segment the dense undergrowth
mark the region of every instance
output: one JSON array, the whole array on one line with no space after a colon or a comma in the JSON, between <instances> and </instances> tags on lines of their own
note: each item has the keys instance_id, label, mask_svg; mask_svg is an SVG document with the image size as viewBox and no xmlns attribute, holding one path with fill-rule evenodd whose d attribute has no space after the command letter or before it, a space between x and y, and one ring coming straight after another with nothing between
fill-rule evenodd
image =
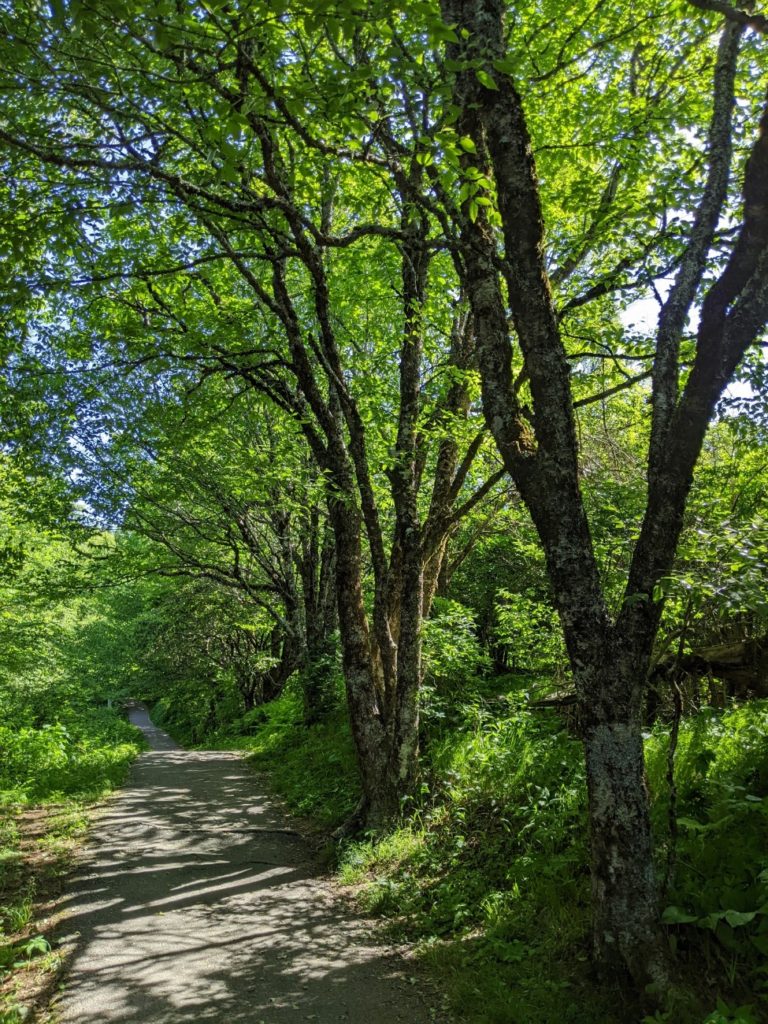
<instances>
[{"instance_id":1,"label":"dense undergrowth","mask_svg":"<svg viewBox=\"0 0 768 1024\"><path fill-rule=\"evenodd\" d=\"M0 724L0 748L4 751L0 766L0 801L7 803L34 803L56 801L68 797L91 800L114 788L123 780L127 766L136 754L141 742L137 731L111 710L97 707L79 711L69 707L53 715L51 720L37 727L30 725L15 727Z\"/></svg>"},{"instance_id":2,"label":"dense undergrowth","mask_svg":"<svg viewBox=\"0 0 768 1024\"><path fill-rule=\"evenodd\" d=\"M355 887L367 909L384 917L395 934L416 943L420 956L430 963L461 1015L472 1024L622 1024L643 1019L643 1009L625 1001L620 985L593 977L589 956L589 891L584 772L580 744L554 712L530 709L521 698L479 695L450 716L427 717L424 776L420 799L404 807L401 825L383 839L348 842L339 852L340 878ZM680 982L671 1008L648 1019L715 1024L768 1020L768 702L756 702L721 712L708 710L683 722L676 756L677 830L672 876L664 894L665 927ZM279 701L219 730L208 742L248 750L255 769L267 771L290 807L327 829L343 821L355 804L357 784L351 741L342 713L322 725L301 729L301 699L289 690ZM649 734L646 748L660 878L665 878L670 857L669 790L667 779L668 729Z\"/></svg>"}]
</instances>

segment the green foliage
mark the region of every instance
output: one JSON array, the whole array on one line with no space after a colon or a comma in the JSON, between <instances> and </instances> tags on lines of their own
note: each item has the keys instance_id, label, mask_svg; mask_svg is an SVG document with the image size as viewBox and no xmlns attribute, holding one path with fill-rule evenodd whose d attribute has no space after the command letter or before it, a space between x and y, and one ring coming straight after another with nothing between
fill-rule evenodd
<instances>
[{"instance_id":1,"label":"green foliage","mask_svg":"<svg viewBox=\"0 0 768 1024\"><path fill-rule=\"evenodd\" d=\"M421 697L422 722L428 732L454 721L464 702L485 689L486 683L484 679L490 666L488 657L479 640L474 613L459 602L443 598L435 598L432 615L422 626L424 675Z\"/></svg>"},{"instance_id":2,"label":"green foliage","mask_svg":"<svg viewBox=\"0 0 768 1024\"><path fill-rule=\"evenodd\" d=\"M487 658L478 641L473 613L456 601L436 597L433 606L432 617L423 624L423 654L425 675L436 687L457 688L468 675L475 674L487 666Z\"/></svg>"},{"instance_id":3,"label":"green foliage","mask_svg":"<svg viewBox=\"0 0 768 1024\"><path fill-rule=\"evenodd\" d=\"M639 1008L622 1003L623 996L606 985L596 992L588 968L589 888L585 847L585 788L580 743L566 734L556 720L521 708L501 718L469 708L463 725L430 747L430 783L421 807L398 829L380 841L349 844L342 853L341 878L361 888L364 905L388 918L398 933L418 941L421 954L434 966L459 1010L473 1023L520 1021L533 1024L564 1020L593 1024L640 1019ZM675 1009L654 1019L699 1024L704 1020L763 1020L768 955L768 813L768 703L758 702L722 713L706 712L682 724L677 765L680 821L676 871L665 916L672 948L684 979ZM666 734L661 728L647 742L647 759L661 877L667 852Z\"/></svg>"},{"instance_id":4,"label":"green foliage","mask_svg":"<svg viewBox=\"0 0 768 1024\"><path fill-rule=\"evenodd\" d=\"M237 734L248 725L241 699L231 678L196 674L192 671L176 679L172 677L159 686L155 679L144 687L140 694L143 698L153 701L152 712L155 723L173 736L182 746L193 746L208 742L214 742L219 735Z\"/></svg>"},{"instance_id":5,"label":"green foliage","mask_svg":"<svg viewBox=\"0 0 768 1024\"><path fill-rule=\"evenodd\" d=\"M681 963L712 978L728 978L736 994L751 994L763 1009L768 1001L768 779L768 703L759 701L723 712L705 710L683 728L676 760L679 834L675 873L667 897L663 919L669 927L670 939ZM648 768L656 830L661 839L659 857L664 859L668 791L665 783L667 736L657 732L648 743Z\"/></svg>"},{"instance_id":6,"label":"green foliage","mask_svg":"<svg viewBox=\"0 0 768 1024\"><path fill-rule=\"evenodd\" d=\"M298 673L295 681L303 695L304 716L306 724L314 724L335 713L338 718L345 704L344 680L338 658L338 634L325 639L322 650L315 658L308 660Z\"/></svg>"},{"instance_id":7,"label":"green foliage","mask_svg":"<svg viewBox=\"0 0 768 1024\"><path fill-rule=\"evenodd\" d=\"M497 593L496 618L496 640L507 649L510 670L517 671L521 670L540 673L552 673L556 667L565 664L565 652L557 614L552 606L532 599L524 594L514 593L501 589Z\"/></svg>"},{"instance_id":8,"label":"green foliage","mask_svg":"<svg viewBox=\"0 0 768 1024\"><path fill-rule=\"evenodd\" d=\"M3 750L3 759L0 765L0 798L9 794L32 803L72 795L93 798L120 784L124 779L127 766L141 748L141 740L137 731L114 714L98 709L92 709L75 716L70 709L67 715L69 727L58 720L39 728L0 726L0 746ZM52 717L58 713L52 708Z\"/></svg>"},{"instance_id":9,"label":"green foliage","mask_svg":"<svg viewBox=\"0 0 768 1024\"><path fill-rule=\"evenodd\" d=\"M106 706L115 693L114 673L118 669L96 626L104 619L105 603L101 594L64 596L67 586L71 586L79 571L75 554L67 544L29 527L24 532L24 558L0 587L4 604L0 624L0 788L3 800L35 803L64 796L93 797L120 784L127 766L141 747L140 733L122 719L117 710Z\"/></svg>"}]
</instances>

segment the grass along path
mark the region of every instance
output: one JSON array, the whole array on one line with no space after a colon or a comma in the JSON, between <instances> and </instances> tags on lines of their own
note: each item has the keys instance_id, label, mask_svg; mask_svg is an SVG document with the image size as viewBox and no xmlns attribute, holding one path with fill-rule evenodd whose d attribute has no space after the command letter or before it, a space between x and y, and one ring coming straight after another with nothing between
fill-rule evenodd
<instances>
[{"instance_id":1,"label":"grass along path","mask_svg":"<svg viewBox=\"0 0 768 1024\"><path fill-rule=\"evenodd\" d=\"M7 804L0 808L0 1024L16 1024L34 1017L40 1021L47 1019L46 1008L55 991L62 962L54 934L57 915L57 902L62 895L75 852L88 826L88 807L80 802L72 800L29 808L19 804Z\"/></svg>"}]
</instances>

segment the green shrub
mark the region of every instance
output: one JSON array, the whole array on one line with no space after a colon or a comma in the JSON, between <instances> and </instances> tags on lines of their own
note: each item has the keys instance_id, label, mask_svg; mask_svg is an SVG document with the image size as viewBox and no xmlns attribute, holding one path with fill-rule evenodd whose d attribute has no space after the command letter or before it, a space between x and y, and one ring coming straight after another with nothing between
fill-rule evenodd
<instances>
[{"instance_id":1,"label":"green shrub","mask_svg":"<svg viewBox=\"0 0 768 1024\"><path fill-rule=\"evenodd\" d=\"M58 720L37 728L0 726L0 748L4 752L0 764L0 790L17 794L18 798L30 802L39 802L51 799L58 795L85 797L95 796L118 785L124 777L127 766L141 748L142 742L138 731L118 717L116 713L96 708L76 714L69 708L67 726Z\"/></svg>"},{"instance_id":2,"label":"green shrub","mask_svg":"<svg viewBox=\"0 0 768 1024\"><path fill-rule=\"evenodd\" d=\"M556 611L552 606L525 594L499 590L496 595L495 614L495 641L506 648L509 666L515 671L549 672L566 661L564 643Z\"/></svg>"},{"instance_id":3,"label":"green shrub","mask_svg":"<svg viewBox=\"0 0 768 1024\"><path fill-rule=\"evenodd\" d=\"M426 677L433 685L451 690L461 686L468 675L475 675L488 667L488 658L478 640L473 612L458 602L442 598L435 598L431 618L424 622L422 629L424 666Z\"/></svg>"}]
</instances>

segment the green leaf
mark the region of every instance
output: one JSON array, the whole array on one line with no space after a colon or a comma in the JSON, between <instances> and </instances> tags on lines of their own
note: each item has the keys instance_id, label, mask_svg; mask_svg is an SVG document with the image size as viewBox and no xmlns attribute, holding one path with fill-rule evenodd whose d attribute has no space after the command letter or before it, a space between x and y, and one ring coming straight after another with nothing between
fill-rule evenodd
<instances>
[{"instance_id":1,"label":"green leaf","mask_svg":"<svg viewBox=\"0 0 768 1024\"><path fill-rule=\"evenodd\" d=\"M493 61L493 68L503 74L512 75L516 72L516 65L512 58L509 57Z\"/></svg>"},{"instance_id":2,"label":"green leaf","mask_svg":"<svg viewBox=\"0 0 768 1024\"><path fill-rule=\"evenodd\" d=\"M699 922L700 926L715 931L718 924L725 918L725 912L714 912L700 919Z\"/></svg>"},{"instance_id":3,"label":"green leaf","mask_svg":"<svg viewBox=\"0 0 768 1024\"><path fill-rule=\"evenodd\" d=\"M481 85L483 85L486 89L496 91L498 90L498 85L492 77L487 71L481 69L476 71L476 76Z\"/></svg>"},{"instance_id":4,"label":"green leaf","mask_svg":"<svg viewBox=\"0 0 768 1024\"><path fill-rule=\"evenodd\" d=\"M458 42L459 38L455 30L455 26L450 25L436 19L429 24L429 29L430 41L434 43L451 42Z\"/></svg>"},{"instance_id":5,"label":"green leaf","mask_svg":"<svg viewBox=\"0 0 768 1024\"><path fill-rule=\"evenodd\" d=\"M708 826L691 818L685 817L678 817L677 822L678 826L682 827L691 831L703 832L708 830Z\"/></svg>"},{"instance_id":6,"label":"green leaf","mask_svg":"<svg viewBox=\"0 0 768 1024\"><path fill-rule=\"evenodd\" d=\"M689 913L676 906L673 905L666 907L662 915L662 922L665 924L687 924L697 921L697 916Z\"/></svg>"},{"instance_id":7,"label":"green leaf","mask_svg":"<svg viewBox=\"0 0 768 1024\"><path fill-rule=\"evenodd\" d=\"M725 920L732 928L741 927L751 922L755 917L757 912L741 912L734 910L727 910L724 916Z\"/></svg>"}]
</instances>

